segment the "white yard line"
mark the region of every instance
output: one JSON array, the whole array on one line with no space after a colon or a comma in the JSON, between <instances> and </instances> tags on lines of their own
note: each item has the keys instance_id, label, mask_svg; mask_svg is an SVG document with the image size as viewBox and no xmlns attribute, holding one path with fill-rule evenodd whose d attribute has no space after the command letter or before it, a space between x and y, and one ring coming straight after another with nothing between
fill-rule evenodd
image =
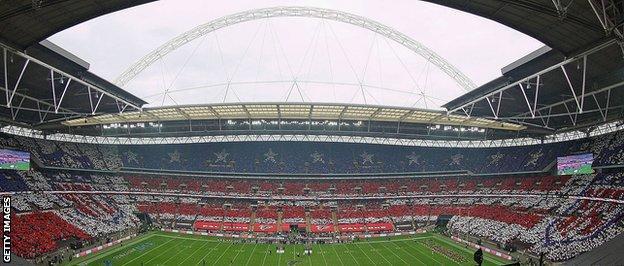
<instances>
[{"instance_id":1,"label":"white yard line","mask_svg":"<svg viewBox=\"0 0 624 266\"><path fill-rule=\"evenodd\" d=\"M383 248L389 251L391 252L389 253L391 253L398 258L407 265L409 266L410 264L408 263L399 256L393 251L389 248L384 245L381 245Z\"/></svg>"},{"instance_id":2,"label":"white yard line","mask_svg":"<svg viewBox=\"0 0 624 266\"><path fill-rule=\"evenodd\" d=\"M312 265L311 256L311 254L307 255L306 256L308 257L309 265ZM325 264L326 266L326 263Z\"/></svg>"},{"instance_id":3,"label":"white yard line","mask_svg":"<svg viewBox=\"0 0 624 266\"><path fill-rule=\"evenodd\" d=\"M371 248L381 256L379 257L381 257L387 262L391 265L394 265L389 261L378 251L369 243L368 243Z\"/></svg>"},{"instance_id":4,"label":"white yard line","mask_svg":"<svg viewBox=\"0 0 624 266\"><path fill-rule=\"evenodd\" d=\"M342 246L346 248L348 252L347 252L353 259L358 265L360 265L359 261L354 257L350 249L349 251L348 248L347 248L344 246Z\"/></svg>"},{"instance_id":5,"label":"white yard line","mask_svg":"<svg viewBox=\"0 0 624 266\"><path fill-rule=\"evenodd\" d=\"M325 265L328 265L326 259L324 255L324 251L322 249L320 244L319 247L318 245L321 254L324 261Z\"/></svg>"},{"instance_id":6,"label":"white yard line","mask_svg":"<svg viewBox=\"0 0 624 266\"><path fill-rule=\"evenodd\" d=\"M415 240L420 239L424 239L433 238L430 236L426 236L428 237L419 237L400 239L392 240L374 241L361 242L353 243L349 243L349 245L354 244L363 244L376 243L380 243L399 242L403 242Z\"/></svg>"},{"instance_id":7,"label":"white yard line","mask_svg":"<svg viewBox=\"0 0 624 266\"><path fill-rule=\"evenodd\" d=\"M117 249L120 247L116 247L103 252L96 255L96 256L82 262L77 265L84 263L88 265L92 262L108 255L112 253L116 252L122 249ZM156 235L152 234L151 234L144 237L140 237L134 240L136 241L130 243L125 247L129 247L137 244L154 236Z\"/></svg>"},{"instance_id":8,"label":"white yard line","mask_svg":"<svg viewBox=\"0 0 624 266\"><path fill-rule=\"evenodd\" d=\"M189 237L175 236L164 234L156 234L159 236L171 238L180 239L185 239L201 241L214 242L222 242L220 241L210 239L196 238Z\"/></svg>"},{"instance_id":9,"label":"white yard line","mask_svg":"<svg viewBox=\"0 0 624 266\"><path fill-rule=\"evenodd\" d=\"M230 243L230 244L222 254L214 261L212 265L214 265L222 258L224 254L226 254L229 249L233 244L234 243Z\"/></svg>"},{"instance_id":10,"label":"white yard line","mask_svg":"<svg viewBox=\"0 0 624 266\"><path fill-rule=\"evenodd\" d=\"M336 247L332 245L332 247L338 258L341 264L342 265L344 266L344 264L342 260L340 255L338 253L335 248ZM358 266L359 264L356 260L356 263L358 263Z\"/></svg>"},{"instance_id":11,"label":"white yard line","mask_svg":"<svg viewBox=\"0 0 624 266\"><path fill-rule=\"evenodd\" d=\"M160 247L174 240L175 239L171 239L171 240L165 242L159 245L155 248L138 256L135 258L121 265L123 266L128 264L140 258L154 250L155 250Z\"/></svg>"},{"instance_id":12,"label":"white yard line","mask_svg":"<svg viewBox=\"0 0 624 266\"><path fill-rule=\"evenodd\" d=\"M219 245L223 242L219 242L215 247L211 248L211 250L202 257L200 261L199 261L197 265L200 265L203 260L210 254L215 250L216 250L218 246L221 246Z\"/></svg>"},{"instance_id":13,"label":"white yard line","mask_svg":"<svg viewBox=\"0 0 624 266\"><path fill-rule=\"evenodd\" d=\"M262 261L262 266L264 266L265 261L269 250L270 250L271 246L272 245L268 245L267 250L266 249L265 254Z\"/></svg>"},{"instance_id":14,"label":"white yard line","mask_svg":"<svg viewBox=\"0 0 624 266\"><path fill-rule=\"evenodd\" d=\"M377 265L377 263L370 258L364 250L358 246L356 246L368 259L370 261L375 265Z\"/></svg>"},{"instance_id":15,"label":"white yard line","mask_svg":"<svg viewBox=\"0 0 624 266\"><path fill-rule=\"evenodd\" d=\"M209 242L205 242L202 246L197 249L181 262L178 265L183 263L185 261L192 257L193 255L206 246Z\"/></svg>"},{"instance_id":16,"label":"white yard line","mask_svg":"<svg viewBox=\"0 0 624 266\"><path fill-rule=\"evenodd\" d=\"M163 252L160 254L156 256L145 262L145 264L150 265L149 262L163 255L166 255L168 251L174 248L179 246L182 242L181 242L177 244L172 246L169 248L164 251L166 252Z\"/></svg>"},{"instance_id":17,"label":"white yard line","mask_svg":"<svg viewBox=\"0 0 624 266\"><path fill-rule=\"evenodd\" d=\"M251 254L248 259L245 265L248 265L250 261L250 259L254 256L254 252L258 245L259 244L254 244L254 248L252 250Z\"/></svg>"},{"instance_id":18,"label":"white yard line","mask_svg":"<svg viewBox=\"0 0 624 266\"><path fill-rule=\"evenodd\" d=\"M402 247L395 243L392 243L395 245L400 248L405 253L414 258L420 262L424 265L426 265L426 263L425 263L419 259L419 258L404 250L403 247ZM425 256L431 258L439 264L441 265L445 265L441 263L434 258L429 256ZM419 253L423 255L425 255L417 249L412 249ZM410 247L412 246L407 245Z\"/></svg>"},{"instance_id":19,"label":"white yard line","mask_svg":"<svg viewBox=\"0 0 624 266\"><path fill-rule=\"evenodd\" d=\"M173 258L175 258L178 254L184 250L185 249L180 249L179 251L174 254L174 255L169 257L169 259L168 259L161 264L166 264L167 262ZM180 245L179 243L178 247Z\"/></svg>"},{"instance_id":20,"label":"white yard line","mask_svg":"<svg viewBox=\"0 0 624 266\"><path fill-rule=\"evenodd\" d=\"M243 252L240 252L240 249L236 251L236 253L235 257L231 260L232 262L236 260L236 259L240 254L241 253L245 252L244 251L243 249Z\"/></svg>"}]
</instances>

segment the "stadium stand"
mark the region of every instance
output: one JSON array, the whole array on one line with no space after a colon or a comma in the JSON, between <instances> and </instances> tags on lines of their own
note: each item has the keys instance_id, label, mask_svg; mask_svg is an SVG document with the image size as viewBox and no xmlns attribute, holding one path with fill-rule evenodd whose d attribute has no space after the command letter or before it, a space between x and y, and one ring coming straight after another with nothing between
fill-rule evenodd
<instances>
[{"instance_id":1,"label":"stadium stand","mask_svg":"<svg viewBox=\"0 0 624 266\"><path fill-rule=\"evenodd\" d=\"M448 226L451 230L487 238L503 244L517 240L534 245L532 249L536 252L547 250L549 254L574 254L568 250L562 253L556 243L578 243L579 252L596 243L601 243L615 236L622 230L611 224L621 218L622 210L618 205L583 201L579 202L567 200L540 198L528 203L521 198L477 198L473 196L457 199L436 198L399 200L356 200L362 195L395 195L399 192L377 193L373 192L361 194L350 191L336 196L354 196L356 201L338 201L333 205L337 210L337 225L344 230L363 230L361 226L357 229L350 229L356 224L368 224L403 221L425 216L454 215ZM305 223L306 207L314 219L313 226L331 224L332 210L315 202L294 202L282 201L260 206L256 210L251 206L258 201L229 200L225 205L221 200L201 200L190 198L135 196L115 195L122 198L113 199L107 196L95 195L66 194L60 196L73 207L56 212L58 216L95 237L137 225L136 218L132 219L132 212L137 211L148 213L160 221L217 221L216 231L226 230L243 230L242 224L249 224L253 213L262 224L274 224L280 217L283 223ZM582 184L611 182L615 177L611 175L596 175L593 179L582 177L553 181L556 177L533 178L539 189L549 188L544 192L551 193L564 192ZM513 184L507 177L495 182L501 190L495 187L482 187L490 195L508 193L520 195L532 191L520 182L513 186L503 184ZM103 180L92 175L87 178L82 177L72 182L53 182L49 185L69 190L89 191L96 180ZM408 191L414 194L431 196L441 192L438 188L449 180L419 181L420 186L431 188L431 191ZM231 185L238 189L226 195L235 196L241 195L254 196L247 186ZM209 187L203 194L224 193L223 188L217 187L211 192ZM358 181L369 187L382 184L379 180L368 184L364 181ZM155 189L132 187L134 191L149 192ZM37 205L28 197L24 199L28 206ZM588 222L577 217L593 214ZM587 190L585 195L594 196L595 190ZM548 256L553 260L568 259L564 257ZM128 184L132 185L136 177L128 177ZM253 183L249 181L228 180L231 184L238 182ZM301 188L307 186L305 180L296 185ZM329 187L338 185L327 179ZM562 206L571 207L574 211L564 210ZM609 192L618 197L623 195L618 192ZM181 190L160 189L161 192ZM159 179L154 184L167 183ZM289 195L304 196L302 192ZM561 206L551 212L552 206ZM601 217L594 216L598 209ZM85 237L77 232L75 237ZM548 246L541 243L553 242ZM551 183L547 187L541 183ZM455 189L452 193L460 193ZM110 188L103 191L114 190Z\"/></svg>"},{"instance_id":2,"label":"stadium stand","mask_svg":"<svg viewBox=\"0 0 624 266\"><path fill-rule=\"evenodd\" d=\"M91 169L114 170L122 168L158 171L160 170L212 172L271 173L316 173L320 174L434 172L441 171L469 171L476 174L528 172L541 172L559 156L582 152L592 152L595 156L595 166L618 165L624 163L624 155L622 151L624 133L618 132L590 138L541 145L501 148L452 148L407 147L364 144L330 143L297 143L297 149L292 148L293 143L284 142L262 143L222 143L159 145L101 145L58 142L14 136L3 134L1 145L5 147L23 148L35 155L44 165L80 169ZM304 169L304 165L315 166ZM311 156L314 153L321 157Z\"/></svg>"},{"instance_id":3,"label":"stadium stand","mask_svg":"<svg viewBox=\"0 0 624 266\"><path fill-rule=\"evenodd\" d=\"M428 1L500 22L547 45L502 69L502 76L479 87L428 48L417 48L427 61L435 65L466 89L466 93L440 107L447 111L369 105L362 89L365 104L291 103L268 103L227 103L191 106L154 107L120 87L158 58L164 61L162 48L142 58L114 84L90 73L88 63L44 39L62 30L98 16L152 1L148 0L40 1L1 1L0 36L4 62L2 80L8 97L0 110L3 131L0 135L0 147L30 152L33 165L29 171L0 170L0 194L12 196L11 214L14 254L31 260L56 253L75 243L102 244L123 231L134 231L146 225L164 228L273 237L295 229L311 235L345 237L437 227L448 234L481 240L510 250L517 248L532 256L544 255L549 261L576 264L621 264L622 256L612 255L621 249L624 229L624 139L622 103L622 4L617 1ZM592 153L595 173L555 176L553 167L558 156ZM419 44L389 28L381 28L365 17L332 12L349 24L362 25L401 44ZM274 9L251 10L235 22L284 14L323 15L322 8L281 7ZM423 241L433 251L464 265L466 258L432 240ZM163 47L171 50L203 34L184 34ZM303 136L314 141L280 141L293 136ZM179 144L186 138L206 143ZM113 144L87 144L104 139Z\"/></svg>"},{"instance_id":4,"label":"stadium stand","mask_svg":"<svg viewBox=\"0 0 624 266\"><path fill-rule=\"evenodd\" d=\"M84 240L102 237L140 225L135 213L147 213L155 223L165 227L205 230L216 232L233 231L264 234L280 232L292 224L299 225L313 233L358 233L398 230L398 225L409 228L435 223L438 216L452 216L447 228L453 233L477 236L503 245L525 246L533 255L544 252L551 261L563 261L599 246L622 233L623 206L606 200L624 199L623 173L616 169L590 175L554 176L541 173L511 173L519 167L535 166L534 170L547 167L558 153L562 144L522 147L529 158L517 159L515 155L493 156L490 149L466 149L466 158L490 158L479 163L466 160L459 165L471 165L470 169L484 171L487 175L450 174L428 178L428 174L396 177L334 177L267 180L263 177L201 177L190 175L146 172L140 173L110 173L84 170L104 170L121 169L131 160L134 167L153 168L151 156L161 156L160 163L168 167L176 164L182 167L183 158L192 154L196 146L175 145L159 148L163 152L147 154L139 147L88 145L3 136L2 143L6 147L29 150L43 165L27 172L6 171L0 174L0 188L5 192L25 191L30 193L15 194L13 207L17 212L17 224L24 237L17 240L16 254L30 259L56 249L58 241L68 239ZM597 165L618 165L622 134L616 133L598 138L569 142L565 153L590 150L597 153ZM363 151L377 155L375 165L384 165L383 171L404 171L388 164L400 160L396 155L408 152L407 148L361 145L353 154ZM316 147L313 151L324 152L344 174L353 171L354 162L341 151ZM458 170L453 161L456 150L437 151L426 167L436 166L436 170ZM293 158L285 169L291 172L300 171L296 166L306 160L293 154L283 158ZM241 153L261 155L267 144L247 145ZM41 229L46 227L45 244L35 247L33 240ZM286 143L277 143L269 148L277 153L288 149ZM202 144L197 147L221 151L228 145L208 146ZM256 165L259 171L272 172L274 168ZM182 169L199 169L189 161ZM166 153L172 149L179 153L179 158ZM245 170L247 166L236 166L233 171ZM512 161L501 163L495 158L506 158ZM31 218L37 225L21 222ZM215 170L210 165L203 170Z\"/></svg>"}]
</instances>

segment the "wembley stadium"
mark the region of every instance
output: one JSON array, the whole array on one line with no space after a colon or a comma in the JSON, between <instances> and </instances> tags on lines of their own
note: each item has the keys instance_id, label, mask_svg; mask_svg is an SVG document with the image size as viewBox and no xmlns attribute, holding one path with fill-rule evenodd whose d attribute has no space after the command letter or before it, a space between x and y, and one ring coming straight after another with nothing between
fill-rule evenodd
<instances>
[{"instance_id":1,"label":"wembley stadium","mask_svg":"<svg viewBox=\"0 0 624 266\"><path fill-rule=\"evenodd\" d=\"M0 191L3 201L2 215L3 263L23 265L624 265L624 5L621 0L489 0L359 1L347 0L298 5L286 0L265 1L37 0L0 1L0 121Z\"/></svg>"}]
</instances>

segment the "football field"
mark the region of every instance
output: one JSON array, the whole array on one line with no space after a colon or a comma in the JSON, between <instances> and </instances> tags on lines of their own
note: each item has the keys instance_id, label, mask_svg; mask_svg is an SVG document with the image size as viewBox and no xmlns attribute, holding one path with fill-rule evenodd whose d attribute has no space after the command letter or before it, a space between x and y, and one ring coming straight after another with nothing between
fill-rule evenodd
<instances>
[{"instance_id":1,"label":"football field","mask_svg":"<svg viewBox=\"0 0 624 266\"><path fill-rule=\"evenodd\" d=\"M222 240L211 237L161 232L153 232L125 243L86 257L72 260L68 265L113 265L117 266L134 265L288 265L475 265L472 257L475 250L466 248L445 237L433 234L422 234L405 237L383 238L357 241L353 243L343 244L318 244L312 245L312 255L303 255L304 245L286 245L284 254L276 254L276 244L239 243L235 240ZM506 264L504 260L485 253L483 265L499 265Z\"/></svg>"},{"instance_id":2,"label":"football field","mask_svg":"<svg viewBox=\"0 0 624 266\"><path fill-rule=\"evenodd\" d=\"M14 163L0 163L0 169L23 170L26 171L30 169L30 163L28 162L16 162Z\"/></svg>"}]
</instances>

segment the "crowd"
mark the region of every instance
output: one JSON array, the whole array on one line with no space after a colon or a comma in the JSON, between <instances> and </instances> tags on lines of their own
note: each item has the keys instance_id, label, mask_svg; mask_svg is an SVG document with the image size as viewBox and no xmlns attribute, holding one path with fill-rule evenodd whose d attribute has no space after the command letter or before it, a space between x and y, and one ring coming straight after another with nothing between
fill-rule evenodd
<instances>
[{"instance_id":1,"label":"crowd","mask_svg":"<svg viewBox=\"0 0 624 266\"><path fill-rule=\"evenodd\" d=\"M534 254L545 253L550 260L562 261L594 248L622 233L623 204L567 197L578 196L623 200L624 196L624 174L615 170L597 174L571 176L514 175L467 176L361 179L264 179L210 178L156 175L130 175L62 170L42 170L37 168L24 172L7 171L0 173L0 191L20 192L12 196L17 232L22 236L15 239L16 254L30 258L55 250L60 241L71 239L82 240L102 237L141 225L135 213L147 213L153 221L167 227L189 226L196 221L243 224L290 224L325 225L390 223L411 229L416 225L432 225L442 216L452 217L447 226L452 233L468 234L503 244L522 243ZM242 172L246 171L302 173L350 173L452 170L469 170L479 173L487 173L541 170L558 155L581 151L594 152L597 165L624 164L624 133L618 133L582 140L538 146L495 149L400 147L342 144L298 144L298 150L288 143L224 144L141 146L91 145L50 141L3 135L0 139L0 146L31 151L33 158L48 166L77 169L108 170L130 167L158 169ZM97 193L57 193L53 191L88 191ZM128 194L103 194L98 192L123 192ZM198 160L190 160L189 155L199 155Z\"/></svg>"},{"instance_id":2,"label":"crowd","mask_svg":"<svg viewBox=\"0 0 624 266\"><path fill-rule=\"evenodd\" d=\"M189 225L198 220L230 223L285 224L299 224L306 223L318 225L389 222L410 227L414 224L433 224L440 215L453 215L448 225L452 232L474 235L504 244L517 241L529 244L533 253L545 252L551 260L562 260L592 248L620 233L622 209L618 204L555 197L554 195L578 195L602 198L623 199L624 185L619 172L568 177L543 176L526 178L529 182L520 177L405 179L397 187L394 180L353 180L363 189L353 190L342 189L344 180L309 181L305 180L262 184L263 180L239 181L235 179L205 180L198 178L184 178L172 183L170 178L154 178L127 176L88 174L75 174L32 170L28 172L16 172L4 176L14 184L27 187L32 193L14 194L14 208L19 212L53 210L56 215L91 236L97 237L139 226L134 211L148 213L154 221L165 226L180 224ZM213 189L226 195L257 195L256 186L268 191L299 196L300 200L250 199L237 199L233 197L208 198L134 194L118 195L55 194L45 192L52 190L87 191L180 192L195 194L213 195ZM380 199L358 200L358 196L393 195L429 195L427 198ZM333 200L328 197L352 196L353 200ZM433 197L438 194L444 195L453 194L457 197ZM537 193L535 197L524 197L528 192ZM185 183L195 183L192 188ZM385 193L373 193L382 189ZM317 198L324 192L326 197ZM187 191L198 187L198 191ZM488 197L470 196L475 194Z\"/></svg>"},{"instance_id":3,"label":"crowd","mask_svg":"<svg viewBox=\"0 0 624 266\"><path fill-rule=\"evenodd\" d=\"M19 256L26 258L34 258L40 255L56 250L60 241L75 239L76 240L86 240L92 238L91 236L71 223L61 218L55 213L50 210L45 212L37 212L15 215L11 218L11 228L12 246L13 252Z\"/></svg>"},{"instance_id":4,"label":"crowd","mask_svg":"<svg viewBox=\"0 0 624 266\"><path fill-rule=\"evenodd\" d=\"M296 173L380 173L449 171L466 170L475 173L502 173L532 171L541 171L559 156L575 153L592 152L595 156L595 165L615 165L624 163L624 132L617 132L590 138L542 145L496 148L447 148L390 146L341 143L301 143L283 142L182 144L176 145L101 145L61 142L0 134L0 147L5 147L26 150L30 152L45 165L70 168L114 170L124 167L158 170L162 169L175 170L212 172Z\"/></svg>"},{"instance_id":5,"label":"crowd","mask_svg":"<svg viewBox=\"0 0 624 266\"><path fill-rule=\"evenodd\" d=\"M624 211L620 205L612 203L570 199L551 196L567 194L620 199L624 196L620 173L588 175L569 177L534 177L531 187L515 179L501 178L490 185L478 180L441 179L427 182L411 180L403 183L418 182L419 193L431 196L426 198L381 199L357 200L357 194L346 194L354 196L354 200L309 199L291 200L252 199L181 197L176 196L133 194L124 195L116 194L59 194L47 193L48 189L86 191L141 191L132 181L133 177L65 174L32 171L12 176L12 182L22 182L34 192L14 195L14 208L19 212L33 212L38 216L42 210L54 215L90 237L99 237L138 226L139 222L134 213L141 212L148 213L154 222L167 226L189 226L199 220L224 223L261 224L298 224L307 223L315 225L350 224L364 224L382 222L407 225L420 224L434 224L439 215L452 215L448 227L452 232L472 235L505 244L517 241L530 245L529 251L538 254L544 251L550 260L564 260L595 247L621 233L622 229L621 218ZM540 188L544 189L542 196L526 197L522 195ZM386 185L381 181L373 181L365 187L374 190ZM431 195L449 194L448 187L453 187L453 193L462 197L436 197ZM309 188L308 180L294 186L292 181L290 187ZM470 196L488 190L488 197ZM204 186L204 190L197 193L208 193L212 186ZM329 181L328 190L340 186ZM157 185L163 192L168 189L166 180L164 186ZM474 182L474 188L467 189L464 184ZM425 191L420 184L435 191ZM153 191L144 185L143 191ZM228 180L231 186L238 181ZM502 194L517 195L510 197Z\"/></svg>"}]
</instances>

